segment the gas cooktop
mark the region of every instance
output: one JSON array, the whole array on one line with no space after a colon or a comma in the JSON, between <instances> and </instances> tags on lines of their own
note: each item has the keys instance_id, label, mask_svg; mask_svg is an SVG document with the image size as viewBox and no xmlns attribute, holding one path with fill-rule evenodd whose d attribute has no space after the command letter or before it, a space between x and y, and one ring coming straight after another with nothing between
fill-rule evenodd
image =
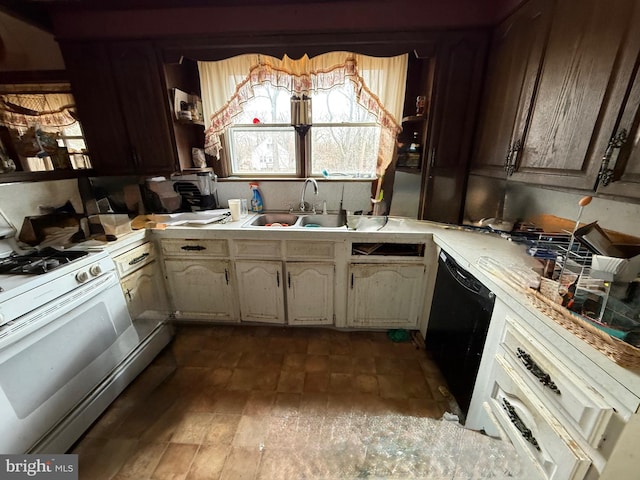
<instances>
[{"instance_id":1,"label":"gas cooktop","mask_svg":"<svg viewBox=\"0 0 640 480\"><path fill-rule=\"evenodd\" d=\"M0 274L13 274L34 275L46 273L56 268L69 263L77 259L85 256L88 252L82 251L66 250L62 251L51 247L47 247L38 251L21 255L14 255L0 260Z\"/></svg>"}]
</instances>

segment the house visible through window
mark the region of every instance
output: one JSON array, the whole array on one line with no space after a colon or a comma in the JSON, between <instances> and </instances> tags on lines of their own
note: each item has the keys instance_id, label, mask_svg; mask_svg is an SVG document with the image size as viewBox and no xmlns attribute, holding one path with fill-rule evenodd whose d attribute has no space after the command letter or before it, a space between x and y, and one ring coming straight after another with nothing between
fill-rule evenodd
<instances>
[{"instance_id":1,"label":"house visible through window","mask_svg":"<svg viewBox=\"0 0 640 480\"><path fill-rule=\"evenodd\" d=\"M406 55L389 59L376 59L343 52L335 52L310 59L305 56L297 61L286 57L282 60L256 55L246 55L219 62L199 62L205 116L208 121L205 147L208 153L225 162L230 176L320 176L326 172L333 175L373 178L383 173L391 158L398 127L396 117L401 115L406 77ZM291 98L308 98L302 118L292 118L295 104ZM388 99L388 105L382 104L380 97Z\"/></svg>"}]
</instances>

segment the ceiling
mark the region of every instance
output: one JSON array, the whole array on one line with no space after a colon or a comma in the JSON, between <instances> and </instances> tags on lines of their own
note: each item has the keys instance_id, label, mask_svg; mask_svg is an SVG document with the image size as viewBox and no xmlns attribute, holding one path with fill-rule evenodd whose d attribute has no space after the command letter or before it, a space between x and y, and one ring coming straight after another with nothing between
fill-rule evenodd
<instances>
[{"instance_id":1,"label":"ceiling","mask_svg":"<svg viewBox=\"0 0 640 480\"><path fill-rule=\"evenodd\" d=\"M315 5L319 7L329 4L336 7L353 6L366 8L364 16L371 8L385 4L388 0L269 0L268 3L264 0L48 0L0 0L0 9L6 13L54 34L56 27L55 17L87 12L94 15L104 13L140 11L159 11L171 9L185 9L194 8L213 9L246 8L250 9L283 8L290 6L294 9ZM405 0L397 3L399 9L412 9L406 12L409 16L417 14L426 17L438 17L445 27L455 27L457 22L462 26L469 26L475 14L478 25L495 24L516 8L521 3L527 0ZM354 25L358 25L355 18Z\"/></svg>"}]
</instances>

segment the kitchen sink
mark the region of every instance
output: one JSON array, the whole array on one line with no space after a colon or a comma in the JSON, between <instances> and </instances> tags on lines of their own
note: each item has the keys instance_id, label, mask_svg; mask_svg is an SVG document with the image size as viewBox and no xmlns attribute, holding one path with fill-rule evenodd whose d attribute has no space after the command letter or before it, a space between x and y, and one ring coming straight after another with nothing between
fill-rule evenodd
<instances>
[{"instance_id":1,"label":"kitchen sink","mask_svg":"<svg viewBox=\"0 0 640 480\"><path fill-rule=\"evenodd\" d=\"M315 214L311 215L307 215L301 216L298 225L302 227L310 227L333 228L341 227L346 225L346 219L344 215L332 214L323 215L319 214Z\"/></svg>"},{"instance_id":2,"label":"kitchen sink","mask_svg":"<svg viewBox=\"0 0 640 480\"><path fill-rule=\"evenodd\" d=\"M280 213L267 213L260 214L246 222L243 227L267 227L324 228L343 228L346 224L346 218L344 215L332 214L302 214Z\"/></svg>"},{"instance_id":3,"label":"kitchen sink","mask_svg":"<svg viewBox=\"0 0 640 480\"><path fill-rule=\"evenodd\" d=\"M268 213L266 214L260 214L250 222L247 226L272 227L290 227L294 225L298 220L298 215L291 214L285 213Z\"/></svg>"}]
</instances>

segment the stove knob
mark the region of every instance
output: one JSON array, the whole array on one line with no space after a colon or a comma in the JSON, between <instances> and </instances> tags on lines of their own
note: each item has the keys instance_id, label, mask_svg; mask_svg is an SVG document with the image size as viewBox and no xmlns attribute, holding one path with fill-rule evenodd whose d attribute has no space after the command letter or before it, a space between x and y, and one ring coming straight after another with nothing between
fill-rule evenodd
<instances>
[{"instance_id":1,"label":"stove knob","mask_svg":"<svg viewBox=\"0 0 640 480\"><path fill-rule=\"evenodd\" d=\"M79 283L83 283L87 281L89 278L89 276L87 272L86 271L82 271L77 273L75 278Z\"/></svg>"},{"instance_id":2,"label":"stove knob","mask_svg":"<svg viewBox=\"0 0 640 480\"><path fill-rule=\"evenodd\" d=\"M89 271L92 276L97 276L101 274L102 272L101 266L99 264L95 264L90 267Z\"/></svg>"}]
</instances>

